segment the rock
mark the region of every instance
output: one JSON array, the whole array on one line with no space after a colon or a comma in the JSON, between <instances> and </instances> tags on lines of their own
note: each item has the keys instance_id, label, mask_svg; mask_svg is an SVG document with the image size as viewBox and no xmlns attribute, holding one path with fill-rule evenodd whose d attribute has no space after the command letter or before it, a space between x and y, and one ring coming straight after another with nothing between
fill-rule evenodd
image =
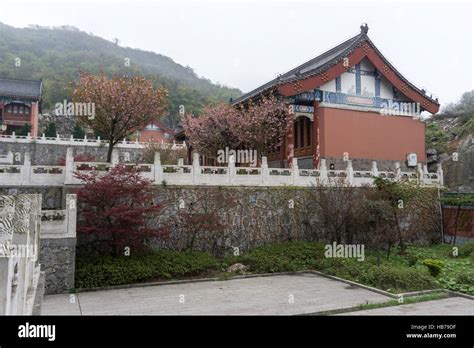
<instances>
[{"instance_id":1,"label":"rock","mask_svg":"<svg viewBox=\"0 0 474 348\"><path fill-rule=\"evenodd\" d=\"M458 161L448 160L443 163L443 167L445 176L445 184L451 191L470 192L474 191L474 138L470 135L460 143L457 150L458 154Z\"/></svg>"},{"instance_id":2,"label":"rock","mask_svg":"<svg viewBox=\"0 0 474 348\"><path fill-rule=\"evenodd\" d=\"M229 267L228 266L227 272L234 273L241 273L241 274L245 273L248 269L248 267L240 263L235 263L237 264L234 264Z\"/></svg>"}]
</instances>

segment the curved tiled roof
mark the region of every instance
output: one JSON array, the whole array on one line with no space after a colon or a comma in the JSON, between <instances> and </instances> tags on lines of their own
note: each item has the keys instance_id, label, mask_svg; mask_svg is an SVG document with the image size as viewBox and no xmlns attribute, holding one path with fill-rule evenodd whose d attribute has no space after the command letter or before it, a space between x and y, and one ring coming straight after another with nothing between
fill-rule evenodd
<instances>
[{"instance_id":1,"label":"curved tiled roof","mask_svg":"<svg viewBox=\"0 0 474 348\"><path fill-rule=\"evenodd\" d=\"M399 73L391 63L383 56L370 39L367 34L368 30L368 26L361 26L361 32L333 48L327 51L305 63L285 73L263 85L243 95L232 102L233 105L238 104L280 85L293 82L307 78L311 76L318 75L330 67L338 63L365 42L371 45L377 53L392 70L409 86L421 94L427 99L432 102L439 105L437 101L427 96L424 91L418 88Z\"/></svg>"},{"instance_id":2,"label":"curved tiled roof","mask_svg":"<svg viewBox=\"0 0 474 348\"><path fill-rule=\"evenodd\" d=\"M25 97L39 100L41 98L42 88L42 80L29 80L6 78L0 78L0 96L17 97Z\"/></svg>"}]
</instances>

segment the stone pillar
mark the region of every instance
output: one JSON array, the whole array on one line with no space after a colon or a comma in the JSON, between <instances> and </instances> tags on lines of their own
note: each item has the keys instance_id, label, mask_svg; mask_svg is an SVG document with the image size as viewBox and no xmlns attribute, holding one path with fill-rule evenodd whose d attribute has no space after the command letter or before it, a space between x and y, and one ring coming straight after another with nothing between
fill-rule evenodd
<instances>
[{"instance_id":1,"label":"stone pillar","mask_svg":"<svg viewBox=\"0 0 474 348\"><path fill-rule=\"evenodd\" d=\"M424 178L424 174L422 166L422 163L417 163L417 169L418 179L419 183L424 184L425 182Z\"/></svg>"},{"instance_id":2,"label":"stone pillar","mask_svg":"<svg viewBox=\"0 0 474 348\"><path fill-rule=\"evenodd\" d=\"M74 167L74 161L73 148L68 146L66 154L65 176L65 184L74 184L76 180L74 177L73 173L75 168Z\"/></svg>"},{"instance_id":3,"label":"stone pillar","mask_svg":"<svg viewBox=\"0 0 474 348\"><path fill-rule=\"evenodd\" d=\"M21 169L21 185L25 185L26 186L30 184L31 168L31 162L30 153L25 151L24 156L24 161L23 165Z\"/></svg>"},{"instance_id":4,"label":"stone pillar","mask_svg":"<svg viewBox=\"0 0 474 348\"><path fill-rule=\"evenodd\" d=\"M269 184L269 170L268 166L267 157L265 156L262 157L261 170L262 180L262 184L267 185Z\"/></svg>"},{"instance_id":5,"label":"stone pillar","mask_svg":"<svg viewBox=\"0 0 474 348\"><path fill-rule=\"evenodd\" d=\"M327 183L328 179L328 175L326 163L326 159L320 159L320 168L319 166L320 178L321 184L324 185Z\"/></svg>"},{"instance_id":6,"label":"stone pillar","mask_svg":"<svg viewBox=\"0 0 474 348\"><path fill-rule=\"evenodd\" d=\"M319 166L320 157L319 150L319 101L315 101L313 105L314 109L313 115L312 130L312 140L311 138L312 149L313 169L317 169Z\"/></svg>"},{"instance_id":7,"label":"stone pillar","mask_svg":"<svg viewBox=\"0 0 474 348\"><path fill-rule=\"evenodd\" d=\"M379 175L377 163L376 161L372 161L372 167L371 172L372 170L372 176L374 177L378 177Z\"/></svg>"},{"instance_id":8,"label":"stone pillar","mask_svg":"<svg viewBox=\"0 0 474 348\"><path fill-rule=\"evenodd\" d=\"M347 164L346 175L347 173L346 182L347 184L352 186L353 184L353 179L354 173L353 169L352 162L351 160L347 160Z\"/></svg>"},{"instance_id":9,"label":"stone pillar","mask_svg":"<svg viewBox=\"0 0 474 348\"><path fill-rule=\"evenodd\" d=\"M201 170L199 160L199 154L196 152L194 152L193 155L193 159L192 163L193 169L193 184L200 184L201 182Z\"/></svg>"},{"instance_id":10,"label":"stone pillar","mask_svg":"<svg viewBox=\"0 0 474 348\"><path fill-rule=\"evenodd\" d=\"M396 181L400 181L401 179L401 171L400 162L396 162L395 165L395 179Z\"/></svg>"},{"instance_id":11,"label":"stone pillar","mask_svg":"<svg viewBox=\"0 0 474 348\"><path fill-rule=\"evenodd\" d=\"M292 169L293 185L297 186L299 179L299 171L298 160L297 158L293 158L292 160L292 164L291 169Z\"/></svg>"},{"instance_id":12,"label":"stone pillar","mask_svg":"<svg viewBox=\"0 0 474 348\"><path fill-rule=\"evenodd\" d=\"M161 184L163 180L163 170L161 164L160 152L154 152L154 166L153 164L154 172L154 180L155 184Z\"/></svg>"},{"instance_id":13,"label":"stone pillar","mask_svg":"<svg viewBox=\"0 0 474 348\"><path fill-rule=\"evenodd\" d=\"M230 155L229 158L228 164L229 178L229 182L230 184L234 184L236 181L236 172L235 163L235 159L233 155Z\"/></svg>"},{"instance_id":14,"label":"stone pillar","mask_svg":"<svg viewBox=\"0 0 474 348\"><path fill-rule=\"evenodd\" d=\"M77 210L77 195L75 194L66 194L66 228L67 226L66 234L76 235Z\"/></svg>"},{"instance_id":15,"label":"stone pillar","mask_svg":"<svg viewBox=\"0 0 474 348\"><path fill-rule=\"evenodd\" d=\"M437 172L439 179L439 186L442 187L444 186L444 174L443 170L442 165L443 164L439 163L437 165Z\"/></svg>"}]
</instances>

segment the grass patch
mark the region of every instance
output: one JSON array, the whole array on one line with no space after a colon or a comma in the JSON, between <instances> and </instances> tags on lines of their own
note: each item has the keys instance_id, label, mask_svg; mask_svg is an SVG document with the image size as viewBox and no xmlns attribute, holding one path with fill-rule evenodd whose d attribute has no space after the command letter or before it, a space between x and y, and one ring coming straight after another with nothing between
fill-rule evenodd
<instances>
[{"instance_id":1,"label":"grass patch","mask_svg":"<svg viewBox=\"0 0 474 348\"><path fill-rule=\"evenodd\" d=\"M372 303L362 304L356 307L349 309L340 309L321 312L317 313L319 315L328 315L341 314L359 311L366 310L388 307L410 304L448 298L449 294L442 292L436 292L428 294L422 295L417 296L405 297L401 303L398 299L394 299L389 301L377 303Z\"/></svg>"},{"instance_id":2,"label":"grass patch","mask_svg":"<svg viewBox=\"0 0 474 348\"><path fill-rule=\"evenodd\" d=\"M77 255L76 264L76 287L81 288L89 288L167 280L212 277L227 279L234 275L225 271L232 264L241 263L248 267L248 274L254 274L314 270L381 289L393 293L407 292L442 288L474 295L474 274L472 244L464 246L459 251L459 256L453 256L453 247L449 245L438 245L426 247L408 246L406 255L400 255L395 248L388 260L384 254L366 250L364 261L360 262L356 259L330 258L324 257L324 244L304 242L287 242L255 248L238 256L229 255L221 259L204 252L193 252L157 251L118 257ZM443 265L436 277L431 274L424 260L439 260Z\"/></svg>"}]
</instances>

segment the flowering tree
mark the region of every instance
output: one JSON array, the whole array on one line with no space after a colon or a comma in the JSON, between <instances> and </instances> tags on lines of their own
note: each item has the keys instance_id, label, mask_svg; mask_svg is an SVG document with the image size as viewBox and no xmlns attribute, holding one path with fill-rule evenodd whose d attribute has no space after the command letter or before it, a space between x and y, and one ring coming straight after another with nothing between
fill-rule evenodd
<instances>
[{"instance_id":1,"label":"flowering tree","mask_svg":"<svg viewBox=\"0 0 474 348\"><path fill-rule=\"evenodd\" d=\"M205 108L203 117L197 118L185 118L183 126L190 143L198 152L209 157L215 157L218 150L224 150L226 146L231 149L242 148L257 150L259 157L266 155L277 147L281 145L292 121L287 105L273 96L263 97L258 102L251 102L247 105L235 108L226 104L222 104Z\"/></svg>"},{"instance_id":2,"label":"flowering tree","mask_svg":"<svg viewBox=\"0 0 474 348\"><path fill-rule=\"evenodd\" d=\"M126 247L137 249L143 248L146 238L163 235L165 230L147 227L146 221L160 211L162 206L153 203L153 194L150 188L151 181L141 177L137 168L131 168L120 164L110 169L105 175L101 175L97 172L76 172L75 176L84 182L84 186L76 190L81 208L81 220L78 225L78 232L94 234L111 247L117 256Z\"/></svg>"},{"instance_id":3,"label":"flowering tree","mask_svg":"<svg viewBox=\"0 0 474 348\"><path fill-rule=\"evenodd\" d=\"M212 158L216 156L218 151L226 147L233 148L239 145L239 140L233 132L233 125L236 119L240 116L236 109L227 104L218 104L218 105L206 107L203 112L203 116L198 118L190 117L184 118L183 127L191 145L195 149L201 154L205 155Z\"/></svg>"},{"instance_id":4,"label":"flowering tree","mask_svg":"<svg viewBox=\"0 0 474 348\"><path fill-rule=\"evenodd\" d=\"M285 102L278 100L275 96L271 95L267 97L263 97L257 102L250 101L247 106L239 108L239 118L234 121L232 129L235 135L240 141L242 146L249 149L257 150L259 157L265 156L280 146L292 123L293 119L289 112L288 107Z\"/></svg>"},{"instance_id":5,"label":"flowering tree","mask_svg":"<svg viewBox=\"0 0 474 348\"><path fill-rule=\"evenodd\" d=\"M78 120L83 124L91 128L96 132L105 136L109 143L107 162L111 161L113 147L120 141L158 117L162 117L168 106L167 100L168 92L164 89L154 89L151 81L141 77L115 77L109 79L103 75L97 76L87 74L82 76L80 80L75 87L72 94L74 102L93 103L95 114L82 117Z\"/></svg>"}]
</instances>

